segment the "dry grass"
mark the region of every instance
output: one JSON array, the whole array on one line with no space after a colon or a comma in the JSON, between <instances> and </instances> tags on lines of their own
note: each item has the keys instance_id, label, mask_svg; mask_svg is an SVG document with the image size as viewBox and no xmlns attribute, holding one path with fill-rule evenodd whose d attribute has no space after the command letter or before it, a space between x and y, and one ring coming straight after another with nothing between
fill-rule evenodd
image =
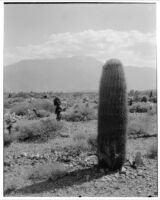
<instances>
[{"instance_id":1,"label":"dry grass","mask_svg":"<svg viewBox=\"0 0 160 200\"><path fill-rule=\"evenodd\" d=\"M129 115L128 126L128 135L144 134L146 133L147 135L149 128L150 124L151 124L150 122L152 118L153 117L149 116L146 112L146 114L131 114Z\"/></svg>"},{"instance_id":2,"label":"dry grass","mask_svg":"<svg viewBox=\"0 0 160 200\"><path fill-rule=\"evenodd\" d=\"M72 107L63 114L63 119L65 119L67 121L71 121L75 122L80 121L85 121L97 119L97 115L96 110L93 106L89 105L89 103L85 103L87 104L77 104Z\"/></svg>"},{"instance_id":3,"label":"dry grass","mask_svg":"<svg viewBox=\"0 0 160 200\"><path fill-rule=\"evenodd\" d=\"M18 140L21 141L31 141L40 140L45 141L50 137L54 137L58 134L56 133L63 128L63 122L59 122L55 119L49 118L45 118L47 119L39 120L21 120L17 125L16 129L19 133L17 137Z\"/></svg>"},{"instance_id":4,"label":"dry grass","mask_svg":"<svg viewBox=\"0 0 160 200\"><path fill-rule=\"evenodd\" d=\"M33 181L40 180L44 180L45 178L45 180L49 179L54 181L66 175L68 171L67 172L67 168L62 164L57 162L48 162L44 164L39 164L33 168L29 171L28 172L28 179L31 179Z\"/></svg>"}]
</instances>

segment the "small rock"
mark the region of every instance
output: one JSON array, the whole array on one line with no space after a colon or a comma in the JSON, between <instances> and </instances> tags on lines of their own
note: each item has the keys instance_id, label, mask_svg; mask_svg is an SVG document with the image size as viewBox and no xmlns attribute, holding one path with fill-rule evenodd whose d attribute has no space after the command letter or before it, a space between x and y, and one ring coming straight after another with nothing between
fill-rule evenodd
<instances>
[{"instance_id":1,"label":"small rock","mask_svg":"<svg viewBox=\"0 0 160 200\"><path fill-rule=\"evenodd\" d=\"M138 170L138 171L137 175L140 176L144 176L143 170Z\"/></svg>"},{"instance_id":2,"label":"small rock","mask_svg":"<svg viewBox=\"0 0 160 200\"><path fill-rule=\"evenodd\" d=\"M129 177L132 179L134 179L136 177L133 175Z\"/></svg>"},{"instance_id":3,"label":"small rock","mask_svg":"<svg viewBox=\"0 0 160 200\"><path fill-rule=\"evenodd\" d=\"M102 181L112 181L111 176L110 178L107 174L107 176L104 176L102 179Z\"/></svg>"},{"instance_id":4,"label":"small rock","mask_svg":"<svg viewBox=\"0 0 160 200\"><path fill-rule=\"evenodd\" d=\"M37 159L41 158L40 157L40 154L37 153L34 157Z\"/></svg>"},{"instance_id":5,"label":"small rock","mask_svg":"<svg viewBox=\"0 0 160 200\"><path fill-rule=\"evenodd\" d=\"M21 158L21 155L20 155L18 156L17 157L17 158Z\"/></svg>"},{"instance_id":6,"label":"small rock","mask_svg":"<svg viewBox=\"0 0 160 200\"><path fill-rule=\"evenodd\" d=\"M67 133L59 133L60 136L63 137L67 138L70 137Z\"/></svg>"},{"instance_id":7,"label":"small rock","mask_svg":"<svg viewBox=\"0 0 160 200\"><path fill-rule=\"evenodd\" d=\"M23 157L27 157L29 155L25 152L24 152L19 156Z\"/></svg>"},{"instance_id":8,"label":"small rock","mask_svg":"<svg viewBox=\"0 0 160 200\"><path fill-rule=\"evenodd\" d=\"M119 173L117 173L114 175L116 179L117 178L119 177Z\"/></svg>"},{"instance_id":9,"label":"small rock","mask_svg":"<svg viewBox=\"0 0 160 200\"><path fill-rule=\"evenodd\" d=\"M126 168L124 167L122 167L121 171L118 173L122 174L126 174Z\"/></svg>"},{"instance_id":10,"label":"small rock","mask_svg":"<svg viewBox=\"0 0 160 200\"><path fill-rule=\"evenodd\" d=\"M88 156L85 160L85 162L92 164L97 164L98 162L97 156L95 155L90 155L92 156Z\"/></svg>"},{"instance_id":11,"label":"small rock","mask_svg":"<svg viewBox=\"0 0 160 200\"><path fill-rule=\"evenodd\" d=\"M132 167L133 164L133 159L134 158L130 157L129 156L128 161Z\"/></svg>"}]
</instances>

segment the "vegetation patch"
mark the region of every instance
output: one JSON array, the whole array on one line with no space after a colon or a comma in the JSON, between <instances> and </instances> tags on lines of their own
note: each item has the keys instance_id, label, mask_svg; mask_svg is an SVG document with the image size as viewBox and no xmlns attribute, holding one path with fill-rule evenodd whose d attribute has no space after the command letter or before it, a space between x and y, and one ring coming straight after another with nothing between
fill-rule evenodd
<instances>
[{"instance_id":1,"label":"vegetation patch","mask_svg":"<svg viewBox=\"0 0 160 200\"><path fill-rule=\"evenodd\" d=\"M59 122L55 119L47 118L46 119L38 120L25 120L21 121L17 124L16 131L18 131L19 135L18 133L17 139L20 141L31 141L40 140L45 141L50 137L56 137L58 133L58 131L62 129L63 125L63 122Z\"/></svg>"},{"instance_id":2,"label":"vegetation patch","mask_svg":"<svg viewBox=\"0 0 160 200\"><path fill-rule=\"evenodd\" d=\"M136 103L135 103L131 106L129 108L129 112L132 113L145 113L149 111L150 110L152 110L152 105L151 107L150 103L138 102Z\"/></svg>"},{"instance_id":3,"label":"vegetation patch","mask_svg":"<svg viewBox=\"0 0 160 200\"><path fill-rule=\"evenodd\" d=\"M154 143L150 145L148 149L147 156L149 158L153 159L157 158L158 146L158 144L156 143Z\"/></svg>"},{"instance_id":4,"label":"vegetation patch","mask_svg":"<svg viewBox=\"0 0 160 200\"><path fill-rule=\"evenodd\" d=\"M63 119L65 119L67 121L71 121L75 122L80 121L85 121L97 119L97 112L94 107L89 105L89 103L85 103L87 104L77 104L72 107L63 114Z\"/></svg>"},{"instance_id":5,"label":"vegetation patch","mask_svg":"<svg viewBox=\"0 0 160 200\"><path fill-rule=\"evenodd\" d=\"M147 113L145 114L130 114L129 116L128 129L128 133L129 137L131 135L136 135L134 136L138 135L143 134L148 134L149 127L151 119L151 115L150 117Z\"/></svg>"},{"instance_id":6,"label":"vegetation patch","mask_svg":"<svg viewBox=\"0 0 160 200\"><path fill-rule=\"evenodd\" d=\"M56 162L46 162L48 163L40 164L40 163L33 168L29 171L28 172L28 179L31 179L32 181L41 180L47 180L49 179L54 181L66 175L67 173L67 169L64 165L64 164Z\"/></svg>"}]
</instances>

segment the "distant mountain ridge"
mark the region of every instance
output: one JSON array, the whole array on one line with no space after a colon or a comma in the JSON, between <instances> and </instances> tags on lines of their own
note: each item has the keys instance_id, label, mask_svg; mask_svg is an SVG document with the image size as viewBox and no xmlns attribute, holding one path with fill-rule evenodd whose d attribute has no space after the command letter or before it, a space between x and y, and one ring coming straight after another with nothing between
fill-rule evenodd
<instances>
[{"instance_id":1,"label":"distant mountain ridge","mask_svg":"<svg viewBox=\"0 0 160 200\"><path fill-rule=\"evenodd\" d=\"M88 91L97 91L99 86L99 82L103 64L104 64L92 57L78 56L68 58L44 59L23 60L19 62L10 65L4 66L4 91L9 92L17 92L22 91L27 92L31 91L40 92L46 91L61 92ZM150 68L143 68L139 67L125 66L124 68L126 76L128 90L133 89L137 90L141 90L156 89L156 69Z\"/></svg>"}]
</instances>

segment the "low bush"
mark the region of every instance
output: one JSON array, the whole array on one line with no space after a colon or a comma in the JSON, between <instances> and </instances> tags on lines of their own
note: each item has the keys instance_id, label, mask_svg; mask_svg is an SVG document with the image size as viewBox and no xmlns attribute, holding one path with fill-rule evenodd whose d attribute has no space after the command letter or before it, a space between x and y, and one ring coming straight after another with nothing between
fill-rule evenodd
<instances>
[{"instance_id":1,"label":"low bush","mask_svg":"<svg viewBox=\"0 0 160 200\"><path fill-rule=\"evenodd\" d=\"M36 140L45 141L49 138L52 137L56 137L58 133L57 132L62 129L63 125L63 123L62 122L58 122L56 119L46 118L47 119L39 120L24 120L18 123L16 129L19 133L17 137L18 140L21 141L34 141Z\"/></svg>"},{"instance_id":2,"label":"low bush","mask_svg":"<svg viewBox=\"0 0 160 200\"><path fill-rule=\"evenodd\" d=\"M52 102L47 99L32 99L34 100L27 102L29 101L24 101L16 104L12 106L11 113L15 113L15 114L20 116L20 115L22 116L31 114L28 112L33 110L34 109L35 109L40 112L41 112L43 118L43 115L46 116L46 112L50 113L54 111L54 107Z\"/></svg>"},{"instance_id":3,"label":"low bush","mask_svg":"<svg viewBox=\"0 0 160 200\"><path fill-rule=\"evenodd\" d=\"M156 115L157 113L157 104L154 104L152 107L152 109L148 110L148 114L151 115Z\"/></svg>"},{"instance_id":4,"label":"low bush","mask_svg":"<svg viewBox=\"0 0 160 200\"><path fill-rule=\"evenodd\" d=\"M26 102L22 102L20 103L19 103L13 106L11 110L11 113L15 113L16 115L21 116L28 115L28 110L34 109L33 108L33 107L30 103Z\"/></svg>"},{"instance_id":5,"label":"low bush","mask_svg":"<svg viewBox=\"0 0 160 200\"><path fill-rule=\"evenodd\" d=\"M151 144L148 149L147 156L149 158L153 159L157 158L158 146L158 144Z\"/></svg>"},{"instance_id":6,"label":"low bush","mask_svg":"<svg viewBox=\"0 0 160 200\"><path fill-rule=\"evenodd\" d=\"M68 110L63 114L63 119L65 119L67 121L74 121L72 122L81 121L86 121L90 120L97 119L97 117L96 110L91 106L87 103L85 104L79 104L75 105Z\"/></svg>"},{"instance_id":7,"label":"low bush","mask_svg":"<svg viewBox=\"0 0 160 200\"><path fill-rule=\"evenodd\" d=\"M8 147L13 141L13 137L9 134L5 133L4 136L4 147Z\"/></svg>"},{"instance_id":8,"label":"low bush","mask_svg":"<svg viewBox=\"0 0 160 200\"><path fill-rule=\"evenodd\" d=\"M35 99L31 101L31 103L35 109L40 110L45 110L49 112L54 112L54 108L55 109L52 102L50 100L46 99Z\"/></svg>"},{"instance_id":9,"label":"low bush","mask_svg":"<svg viewBox=\"0 0 160 200\"><path fill-rule=\"evenodd\" d=\"M87 152L91 150L91 148L87 141L88 140L70 140L70 144L69 142L67 146L66 144L65 147L64 146L63 151L69 155L74 156L78 156L82 153Z\"/></svg>"},{"instance_id":10,"label":"low bush","mask_svg":"<svg viewBox=\"0 0 160 200\"><path fill-rule=\"evenodd\" d=\"M45 180L49 179L54 181L66 175L68 171L66 170L68 170L63 164L56 162L48 162L44 164L39 164L30 170L29 174L28 175L28 179L31 179L32 181L39 180Z\"/></svg>"},{"instance_id":11,"label":"low bush","mask_svg":"<svg viewBox=\"0 0 160 200\"><path fill-rule=\"evenodd\" d=\"M139 103L134 103L133 105L129 107L129 112L132 113L144 113L149 112L147 111L151 109L151 108L150 104L141 102L137 102Z\"/></svg>"}]
</instances>

